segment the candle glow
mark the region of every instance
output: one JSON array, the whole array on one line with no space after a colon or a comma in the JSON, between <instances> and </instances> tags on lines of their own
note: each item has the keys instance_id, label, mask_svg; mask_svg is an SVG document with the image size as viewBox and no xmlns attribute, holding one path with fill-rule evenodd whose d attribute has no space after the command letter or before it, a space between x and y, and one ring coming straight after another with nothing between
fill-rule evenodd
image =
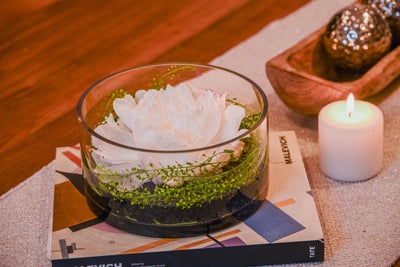
<instances>
[{"instance_id":1,"label":"candle glow","mask_svg":"<svg viewBox=\"0 0 400 267\"><path fill-rule=\"evenodd\" d=\"M346 111L348 115L349 120L350 119L352 114L353 113L355 109L354 98L353 94L352 93L348 96L346 104Z\"/></svg>"},{"instance_id":2,"label":"candle glow","mask_svg":"<svg viewBox=\"0 0 400 267\"><path fill-rule=\"evenodd\" d=\"M329 109L326 110L326 114L329 118L330 123L334 123L338 127L360 127L360 125L367 124L372 121L377 114L370 106L371 104L367 102L363 101L354 101L354 95L350 94L347 100L338 101L333 105L329 105Z\"/></svg>"}]
</instances>

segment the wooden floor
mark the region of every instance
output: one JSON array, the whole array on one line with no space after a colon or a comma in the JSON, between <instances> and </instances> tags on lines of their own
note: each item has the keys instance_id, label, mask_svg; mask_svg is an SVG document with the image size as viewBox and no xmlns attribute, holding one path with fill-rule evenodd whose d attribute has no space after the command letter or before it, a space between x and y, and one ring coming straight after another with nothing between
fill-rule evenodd
<instances>
[{"instance_id":1,"label":"wooden floor","mask_svg":"<svg viewBox=\"0 0 400 267\"><path fill-rule=\"evenodd\" d=\"M174 61L197 62L206 63L254 34L270 22L287 15L310 0L270 0L266 1L232 0L223 1L207 0L180 1L176 0L149 0L143 1L109 0L42 0L34 1L0 1L0 111L2 124L0 134L0 163L2 175L0 179L0 196L32 175L55 158L55 147L78 144L78 128L75 112L76 103L84 90L96 81L107 75L122 69L148 63Z\"/></svg>"}]
</instances>

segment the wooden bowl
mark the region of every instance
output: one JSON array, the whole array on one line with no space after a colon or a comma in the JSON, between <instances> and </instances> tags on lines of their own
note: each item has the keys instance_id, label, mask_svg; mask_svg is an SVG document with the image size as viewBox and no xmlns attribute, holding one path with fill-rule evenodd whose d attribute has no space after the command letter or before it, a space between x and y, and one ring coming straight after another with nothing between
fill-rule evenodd
<instances>
[{"instance_id":1,"label":"wooden bowl","mask_svg":"<svg viewBox=\"0 0 400 267\"><path fill-rule=\"evenodd\" d=\"M394 49L374 65L365 72L361 74L337 72L329 59L322 40L322 35L327 27L325 26L310 35L286 51L270 60L266 64L266 68L267 76L277 94L288 107L297 112L306 115L311 115L318 114L319 110L330 102L346 99L349 94L353 93L356 99L364 99L377 93L383 89L397 77L400 73L400 46Z\"/></svg>"}]
</instances>

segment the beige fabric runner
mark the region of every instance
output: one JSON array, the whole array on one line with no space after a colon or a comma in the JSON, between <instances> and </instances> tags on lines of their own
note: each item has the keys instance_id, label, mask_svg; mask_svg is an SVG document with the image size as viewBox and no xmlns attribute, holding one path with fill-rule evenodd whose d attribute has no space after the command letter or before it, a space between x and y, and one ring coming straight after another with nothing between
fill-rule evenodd
<instances>
[{"instance_id":1,"label":"beige fabric runner","mask_svg":"<svg viewBox=\"0 0 400 267\"><path fill-rule=\"evenodd\" d=\"M211 62L213 64L229 68L244 74L251 78L263 88L267 94L269 102L270 131L295 130L321 221L325 239L325 262L320 266L390 266L400 255L400 141L398 137L400 130L400 93L400 78L382 93L373 99L383 112L385 121L384 148L384 167L379 175L367 181L358 183L343 183L328 178L321 173L318 164L317 118L297 114L287 108L274 92L265 75L265 62L279 54L328 22L332 15L341 8L353 3L353 0L315 0L290 15L267 26L258 33ZM48 255L54 187L53 181L54 165L53 161L23 183L0 197L0 266L50 266Z\"/></svg>"}]
</instances>

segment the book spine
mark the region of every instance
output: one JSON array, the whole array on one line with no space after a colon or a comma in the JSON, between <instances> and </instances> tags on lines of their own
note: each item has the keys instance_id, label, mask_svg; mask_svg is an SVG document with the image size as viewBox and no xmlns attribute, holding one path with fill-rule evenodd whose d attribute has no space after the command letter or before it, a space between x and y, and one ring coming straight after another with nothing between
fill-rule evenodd
<instances>
[{"instance_id":1,"label":"book spine","mask_svg":"<svg viewBox=\"0 0 400 267\"><path fill-rule=\"evenodd\" d=\"M94 257L77 258L53 260L52 267L142 267L146 266L150 267L184 267L191 266L196 267L211 266L225 266L234 267L257 266L277 264L320 262L324 261L324 245L323 240L308 241L254 245L244 246L184 250L120 255L114 255Z\"/></svg>"}]
</instances>

